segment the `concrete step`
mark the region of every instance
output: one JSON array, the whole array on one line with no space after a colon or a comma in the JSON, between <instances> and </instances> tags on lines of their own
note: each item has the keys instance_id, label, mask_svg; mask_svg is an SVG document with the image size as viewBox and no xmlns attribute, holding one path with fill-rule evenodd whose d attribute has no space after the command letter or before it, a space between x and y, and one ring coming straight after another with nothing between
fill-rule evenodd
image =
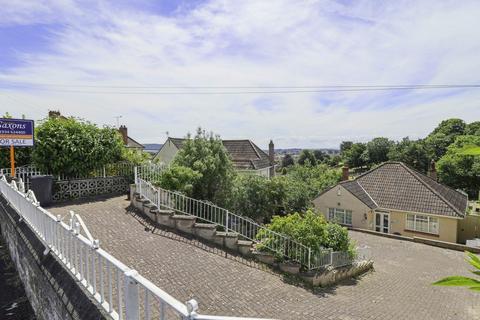
<instances>
[{"instance_id":1,"label":"concrete step","mask_svg":"<svg viewBox=\"0 0 480 320\"><path fill-rule=\"evenodd\" d=\"M273 254L265 252L253 252L253 254L257 260L258 259L261 262L266 264L269 265L273 265L275 262L275 258Z\"/></svg>"},{"instance_id":2,"label":"concrete step","mask_svg":"<svg viewBox=\"0 0 480 320\"><path fill-rule=\"evenodd\" d=\"M238 233L232 232L228 232L216 231L215 233L214 242L220 245L224 245L228 248L232 250L237 250L238 248L237 244L238 238Z\"/></svg>"},{"instance_id":3,"label":"concrete step","mask_svg":"<svg viewBox=\"0 0 480 320\"><path fill-rule=\"evenodd\" d=\"M184 232L192 234L194 233L194 229L193 227L196 221L196 217L195 216L185 215L180 215L176 214L170 217L175 223L175 227L180 230Z\"/></svg>"},{"instance_id":4,"label":"concrete step","mask_svg":"<svg viewBox=\"0 0 480 320\"><path fill-rule=\"evenodd\" d=\"M242 255L246 256L250 256L252 255L253 247L253 241L243 240L237 240L237 244L238 250Z\"/></svg>"},{"instance_id":5,"label":"concrete step","mask_svg":"<svg viewBox=\"0 0 480 320\"><path fill-rule=\"evenodd\" d=\"M205 223L195 223L194 226L194 234L206 240L210 241L214 241L215 234L216 230L216 226L215 224Z\"/></svg>"}]
</instances>

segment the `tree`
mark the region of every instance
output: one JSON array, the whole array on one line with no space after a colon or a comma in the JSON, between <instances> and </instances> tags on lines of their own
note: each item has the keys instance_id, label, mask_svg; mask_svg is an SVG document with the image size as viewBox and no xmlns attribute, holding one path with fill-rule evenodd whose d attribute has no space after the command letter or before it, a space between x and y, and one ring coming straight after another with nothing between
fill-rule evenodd
<instances>
[{"instance_id":1,"label":"tree","mask_svg":"<svg viewBox=\"0 0 480 320\"><path fill-rule=\"evenodd\" d=\"M422 140L410 140L407 136L399 142L395 143L390 150L388 154L389 160L396 161L401 161L414 168L421 172L427 172L431 160L429 158L426 151Z\"/></svg>"},{"instance_id":2,"label":"tree","mask_svg":"<svg viewBox=\"0 0 480 320\"><path fill-rule=\"evenodd\" d=\"M192 195L194 198L211 201L219 205L224 205L227 201L230 195L232 189L235 173L233 167L232 161L219 136L214 136L213 133L207 134L203 129L199 128L194 138L189 135L182 148L176 156L173 162L176 165L186 167L198 172L201 176L199 179L192 182Z\"/></svg>"},{"instance_id":3,"label":"tree","mask_svg":"<svg viewBox=\"0 0 480 320\"><path fill-rule=\"evenodd\" d=\"M426 137L425 142L426 149L430 158L436 160L440 159L446 152L449 145L455 141L456 137L465 134L466 125L464 121L460 119L451 118L443 121Z\"/></svg>"},{"instance_id":4,"label":"tree","mask_svg":"<svg viewBox=\"0 0 480 320\"><path fill-rule=\"evenodd\" d=\"M480 155L476 155L465 151L465 150L480 146L480 136L458 136L454 143L449 146L446 153L437 163L438 176L440 181L454 188L464 189L472 196L476 196L480 187Z\"/></svg>"},{"instance_id":5,"label":"tree","mask_svg":"<svg viewBox=\"0 0 480 320\"><path fill-rule=\"evenodd\" d=\"M289 154L286 154L282 159L281 166L284 168L294 165L294 161L293 157Z\"/></svg>"},{"instance_id":6,"label":"tree","mask_svg":"<svg viewBox=\"0 0 480 320\"><path fill-rule=\"evenodd\" d=\"M275 177L271 179L255 175L238 175L235 181L231 205L230 206L233 212L250 217L261 223L268 221L275 214L283 213L284 209L284 202L286 198L286 190L285 179L279 177Z\"/></svg>"},{"instance_id":7,"label":"tree","mask_svg":"<svg viewBox=\"0 0 480 320\"><path fill-rule=\"evenodd\" d=\"M322 151L320 150L314 150L313 152L314 156L318 163L324 162L328 157L329 156Z\"/></svg>"},{"instance_id":8,"label":"tree","mask_svg":"<svg viewBox=\"0 0 480 320\"><path fill-rule=\"evenodd\" d=\"M21 166L31 164L32 147L16 147L14 152L15 166ZM10 163L10 147L0 147L0 168L9 168L11 164ZM3 116L3 118L13 118L7 111ZM23 120L26 117L22 115Z\"/></svg>"},{"instance_id":9,"label":"tree","mask_svg":"<svg viewBox=\"0 0 480 320\"><path fill-rule=\"evenodd\" d=\"M311 165L313 166L317 164L317 160L314 154L311 150L303 149L305 150L302 150L299 157L298 162L301 165Z\"/></svg>"},{"instance_id":10,"label":"tree","mask_svg":"<svg viewBox=\"0 0 480 320\"><path fill-rule=\"evenodd\" d=\"M469 278L462 276L450 276L433 283L433 285L440 286L462 286L467 287L471 290L476 291L480 291L480 279ZM477 270L471 272L479 277L480 274L480 259L476 255L472 253L467 251L466 253L467 257L467 262Z\"/></svg>"},{"instance_id":11,"label":"tree","mask_svg":"<svg viewBox=\"0 0 480 320\"><path fill-rule=\"evenodd\" d=\"M344 152L343 156L345 161L348 165L348 166L352 168L361 167L365 165L366 165L366 163L362 157L362 156L365 152L367 146L363 143L354 143L349 149Z\"/></svg>"},{"instance_id":12,"label":"tree","mask_svg":"<svg viewBox=\"0 0 480 320\"><path fill-rule=\"evenodd\" d=\"M370 165L379 164L388 160L388 153L394 144L394 142L384 137L376 137L367 143L365 152L363 156L364 160Z\"/></svg>"},{"instance_id":13,"label":"tree","mask_svg":"<svg viewBox=\"0 0 480 320\"><path fill-rule=\"evenodd\" d=\"M351 149L353 145L353 142L351 141L342 141L340 145L340 154L342 155L347 151Z\"/></svg>"},{"instance_id":14,"label":"tree","mask_svg":"<svg viewBox=\"0 0 480 320\"><path fill-rule=\"evenodd\" d=\"M158 181L155 182L155 184L160 186L165 189L178 191L188 196L192 196L193 188L194 186L202 176L200 173L190 168L173 164L166 169L161 172Z\"/></svg>"},{"instance_id":15,"label":"tree","mask_svg":"<svg viewBox=\"0 0 480 320\"><path fill-rule=\"evenodd\" d=\"M480 135L480 121L476 121L471 123L466 126L465 133L467 135Z\"/></svg>"},{"instance_id":16,"label":"tree","mask_svg":"<svg viewBox=\"0 0 480 320\"><path fill-rule=\"evenodd\" d=\"M85 175L89 173L94 169L110 163L116 162L121 159L122 153L124 146L120 135L116 129L108 127L100 128L91 123L71 118L49 118L39 125L36 130L35 145L32 156L33 162L41 171L69 176Z\"/></svg>"}]
</instances>

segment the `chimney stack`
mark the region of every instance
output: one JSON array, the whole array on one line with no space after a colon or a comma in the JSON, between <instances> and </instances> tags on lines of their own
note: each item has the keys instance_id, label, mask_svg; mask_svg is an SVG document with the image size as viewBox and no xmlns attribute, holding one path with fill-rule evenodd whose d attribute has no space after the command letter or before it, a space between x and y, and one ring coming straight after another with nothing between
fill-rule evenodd
<instances>
[{"instance_id":1,"label":"chimney stack","mask_svg":"<svg viewBox=\"0 0 480 320\"><path fill-rule=\"evenodd\" d=\"M349 167L346 165L342 167L342 176L341 181L348 181L349 179Z\"/></svg>"},{"instance_id":2,"label":"chimney stack","mask_svg":"<svg viewBox=\"0 0 480 320\"><path fill-rule=\"evenodd\" d=\"M122 136L123 141L126 146L128 143L128 131L126 126L122 125L121 125L118 130L119 132Z\"/></svg>"},{"instance_id":3,"label":"chimney stack","mask_svg":"<svg viewBox=\"0 0 480 320\"><path fill-rule=\"evenodd\" d=\"M434 180L437 181L437 175L436 168L436 164L434 159L432 159L430 165L429 171L428 172L428 176Z\"/></svg>"},{"instance_id":4,"label":"chimney stack","mask_svg":"<svg viewBox=\"0 0 480 320\"><path fill-rule=\"evenodd\" d=\"M270 170L269 174L271 178L272 177L275 175L275 166L274 168L275 163L274 144L272 140L270 140L269 147L269 152Z\"/></svg>"}]
</instances>

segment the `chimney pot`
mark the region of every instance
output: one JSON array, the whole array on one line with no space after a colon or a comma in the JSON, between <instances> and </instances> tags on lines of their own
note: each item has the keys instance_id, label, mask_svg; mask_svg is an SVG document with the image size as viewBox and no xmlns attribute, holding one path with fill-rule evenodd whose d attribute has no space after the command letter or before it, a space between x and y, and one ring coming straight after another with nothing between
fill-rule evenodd
<instances>
[{"instance_id":1,"label":"chimney pot","mask_svg":"<svg viewBox=\"0 0 480 320\"><path fill-rule=\"evenodd\" d=\"M120 131L118 132L122 135L122 139L125 145L129 144L128 143L128 130L126 126L122 125L121 125L118 130Z\"/></svg>"},{"instance_id":2,"label":"chimney pot","mask_svg":"<svg viewBox=\"0 0 480 320\"><path fill-rule=\"evenodd\" d=\"M437 177L436 164L434 159L432 159L430 165L429 171L428 172L428 176L434 180L437 181L438 178Z\"/></svg>"},{"instance_id":3,"label":"chimney pot","mask_svg":"<svg viewBox=\"0 0 480 320\"><path fill-rule=\"evenodd\" d=\"M275 163L274 160L275 162L274 144L272 140L270 140L269 147L269 156L270 166L269 173L270 177L273 177L275 174L275 166L274 168Z\"/></svg>"}]
</instances>

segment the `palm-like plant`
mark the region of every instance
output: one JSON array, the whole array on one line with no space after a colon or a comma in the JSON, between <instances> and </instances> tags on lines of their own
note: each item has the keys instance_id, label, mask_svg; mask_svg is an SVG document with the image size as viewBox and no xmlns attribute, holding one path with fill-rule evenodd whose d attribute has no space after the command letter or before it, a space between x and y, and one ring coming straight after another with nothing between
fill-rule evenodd
<instances>
[{"instance_id":1,"label":"palm-like plant","mask_svg":"<svg viewBox=\"0 0 480 320\"><path fill-rule=\"evenodd\" d=\"M472 278L461 276L450 276L433 283L433 285L442 286L460 286L469 287L470 290L480 291L480 280ZM467 251L466 254L468 258L466 261L476 269L471 271L474 275L480 276L480 258L472 253Z\"/></svg>"}]
</instances>

